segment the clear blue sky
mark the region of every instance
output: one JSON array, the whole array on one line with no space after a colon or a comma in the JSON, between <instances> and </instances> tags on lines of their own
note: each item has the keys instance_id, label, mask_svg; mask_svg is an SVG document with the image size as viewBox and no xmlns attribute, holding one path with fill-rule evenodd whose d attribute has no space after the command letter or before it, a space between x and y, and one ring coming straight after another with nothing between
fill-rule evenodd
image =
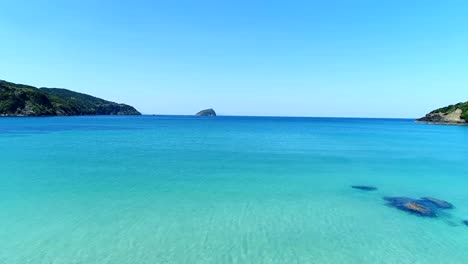
<instances>
[{"instance_id":1,"label":"clear blue sky","mask_svg":"<svg viewBox=\"0 0 468 264\"><path fill-rule=\"evenodd\" d=\"M233 115L346 116L373 117L419 117L435 107L468 100L468 1L397 0L350 1L257 1L253 0L219 1L194 0L190 1L115 1L0 0L0 79L39 86L62 87L133 105L146 114L191 114L203 108L214 107L220 114Z\"/></svg>"}]
</instances>

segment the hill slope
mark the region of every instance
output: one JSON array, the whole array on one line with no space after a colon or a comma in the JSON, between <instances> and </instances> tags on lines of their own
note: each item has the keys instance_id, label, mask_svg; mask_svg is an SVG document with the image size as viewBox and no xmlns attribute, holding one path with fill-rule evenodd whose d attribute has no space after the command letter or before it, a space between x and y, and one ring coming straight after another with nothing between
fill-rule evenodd
<instances>
[{"instance_id":1,"label":"hill slope","mask_svg":"<svg viewBox=\"0 0 468 264\"><path fill-rule=\"evenodd\" d=\"M441 108L435 110L426 115L426 116L419 119L416 121L432 123L447 124L468 124L468 102L464 103L460 103L453 105L451 105Z\"/></svg>"},{"instance_id":2,"label":"hill slope","mask_svg":"<svg viewBox=\"0 0 468 264\"><path fill-rule=\"evenodd\" d=\"M13 83L0 80L0 116L61 116L84 115L141 115L136 109L128 105L115 103L88 95L64 89L52 88L38 88L31 86Z\"/></svg>"}]
</instances>

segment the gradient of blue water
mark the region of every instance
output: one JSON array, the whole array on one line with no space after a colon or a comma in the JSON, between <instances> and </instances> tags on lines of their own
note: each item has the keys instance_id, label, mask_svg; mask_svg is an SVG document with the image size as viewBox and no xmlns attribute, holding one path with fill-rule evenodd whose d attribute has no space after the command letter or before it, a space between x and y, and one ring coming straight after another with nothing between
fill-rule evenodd
<instances>
[{"instance_id":1,"label":"gradient of blue water","mask_svg":"<svg viewBox=\"0 0 468 264\"><path fill-rule=\"evenodd\" d=\"M129 117L0 118L0 263L16 264L83 263L400 263L468 263L468 228L461 224L462 219L468 219L468 150L464 144L468 137L468 127L416 124L412 120L382 119L228 117L206 118L162 116ZM452 202L457 207L435 219L420 218L385 206L382 197L387 195L432 196ZM363 192L349 188L353 183L378 186L378 192Z\"/></svg>"}]
</instances>

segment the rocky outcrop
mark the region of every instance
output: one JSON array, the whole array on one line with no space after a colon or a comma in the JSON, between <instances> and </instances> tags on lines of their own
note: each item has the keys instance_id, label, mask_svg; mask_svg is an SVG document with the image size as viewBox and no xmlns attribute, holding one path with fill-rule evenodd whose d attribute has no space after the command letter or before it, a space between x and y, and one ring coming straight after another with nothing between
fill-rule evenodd
<instances>
[{"instance_id":1,"label":"rocky outcrop","mask_svg":"<svg viewBox=\"0 0 468 264\"><path fill-rule=\"evenodd\" d=\"M468 125L468 102L460 103L455 105L451 105L446 107L435 110L426 115L426 116L416 120L418 122L423 122L433 124L443 124L464 125Z\"/></svg>"},{"instance_id":2,"label":"rocky outcrop","mask_svg":"<svg viewBox=\"0 0 468 264\"><path fill-rule=\"evenodd\" d=\"M461 109L456 109L454 112L446 114L441 112L431 113L422 118L421 118L416 121L438 124L456 124L465 125L468 123L463 119L461 118L461 114L463 113Z\"/></svg>"},{"instance_id":3,"label":"rocky outcrop","mask_svg":"<svg viewBox=\"0 0 468 264\"><path fill-rule=\"evenodd\" d=\"M215 111L214 110L210 108L211 109L206 109L201 111L196 114L196 116L217 116Z\"/></svg>"}]
</instances>

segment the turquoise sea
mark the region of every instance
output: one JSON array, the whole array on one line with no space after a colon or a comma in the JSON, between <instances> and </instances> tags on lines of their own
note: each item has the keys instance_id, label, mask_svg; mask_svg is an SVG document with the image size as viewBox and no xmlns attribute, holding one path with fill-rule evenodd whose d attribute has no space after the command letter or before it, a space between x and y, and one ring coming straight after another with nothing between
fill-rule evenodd
<instances>
[{"instance_id":1,"label":"turquoise sea","mask_svg":"<svg viewBox=\"0 0 468 264\"><path fill-rule=\"evenodd\" d=\"M0 264L7 264L213 264L248 263L257 264L314 263L379 264L468 263L468 227L461 223L468 215L468 127L418 124L406 119L287 118L263 117L227 117L207 118L164 116L143 116L139 117L65 117L43 118L0 118ZM457 208L445 211L436 218L423 218L386 206L382 196L436 197L453 203ZM373 193L352 189L349 185L371 185L380 188Z\"/></svg>"}]
</instances>

